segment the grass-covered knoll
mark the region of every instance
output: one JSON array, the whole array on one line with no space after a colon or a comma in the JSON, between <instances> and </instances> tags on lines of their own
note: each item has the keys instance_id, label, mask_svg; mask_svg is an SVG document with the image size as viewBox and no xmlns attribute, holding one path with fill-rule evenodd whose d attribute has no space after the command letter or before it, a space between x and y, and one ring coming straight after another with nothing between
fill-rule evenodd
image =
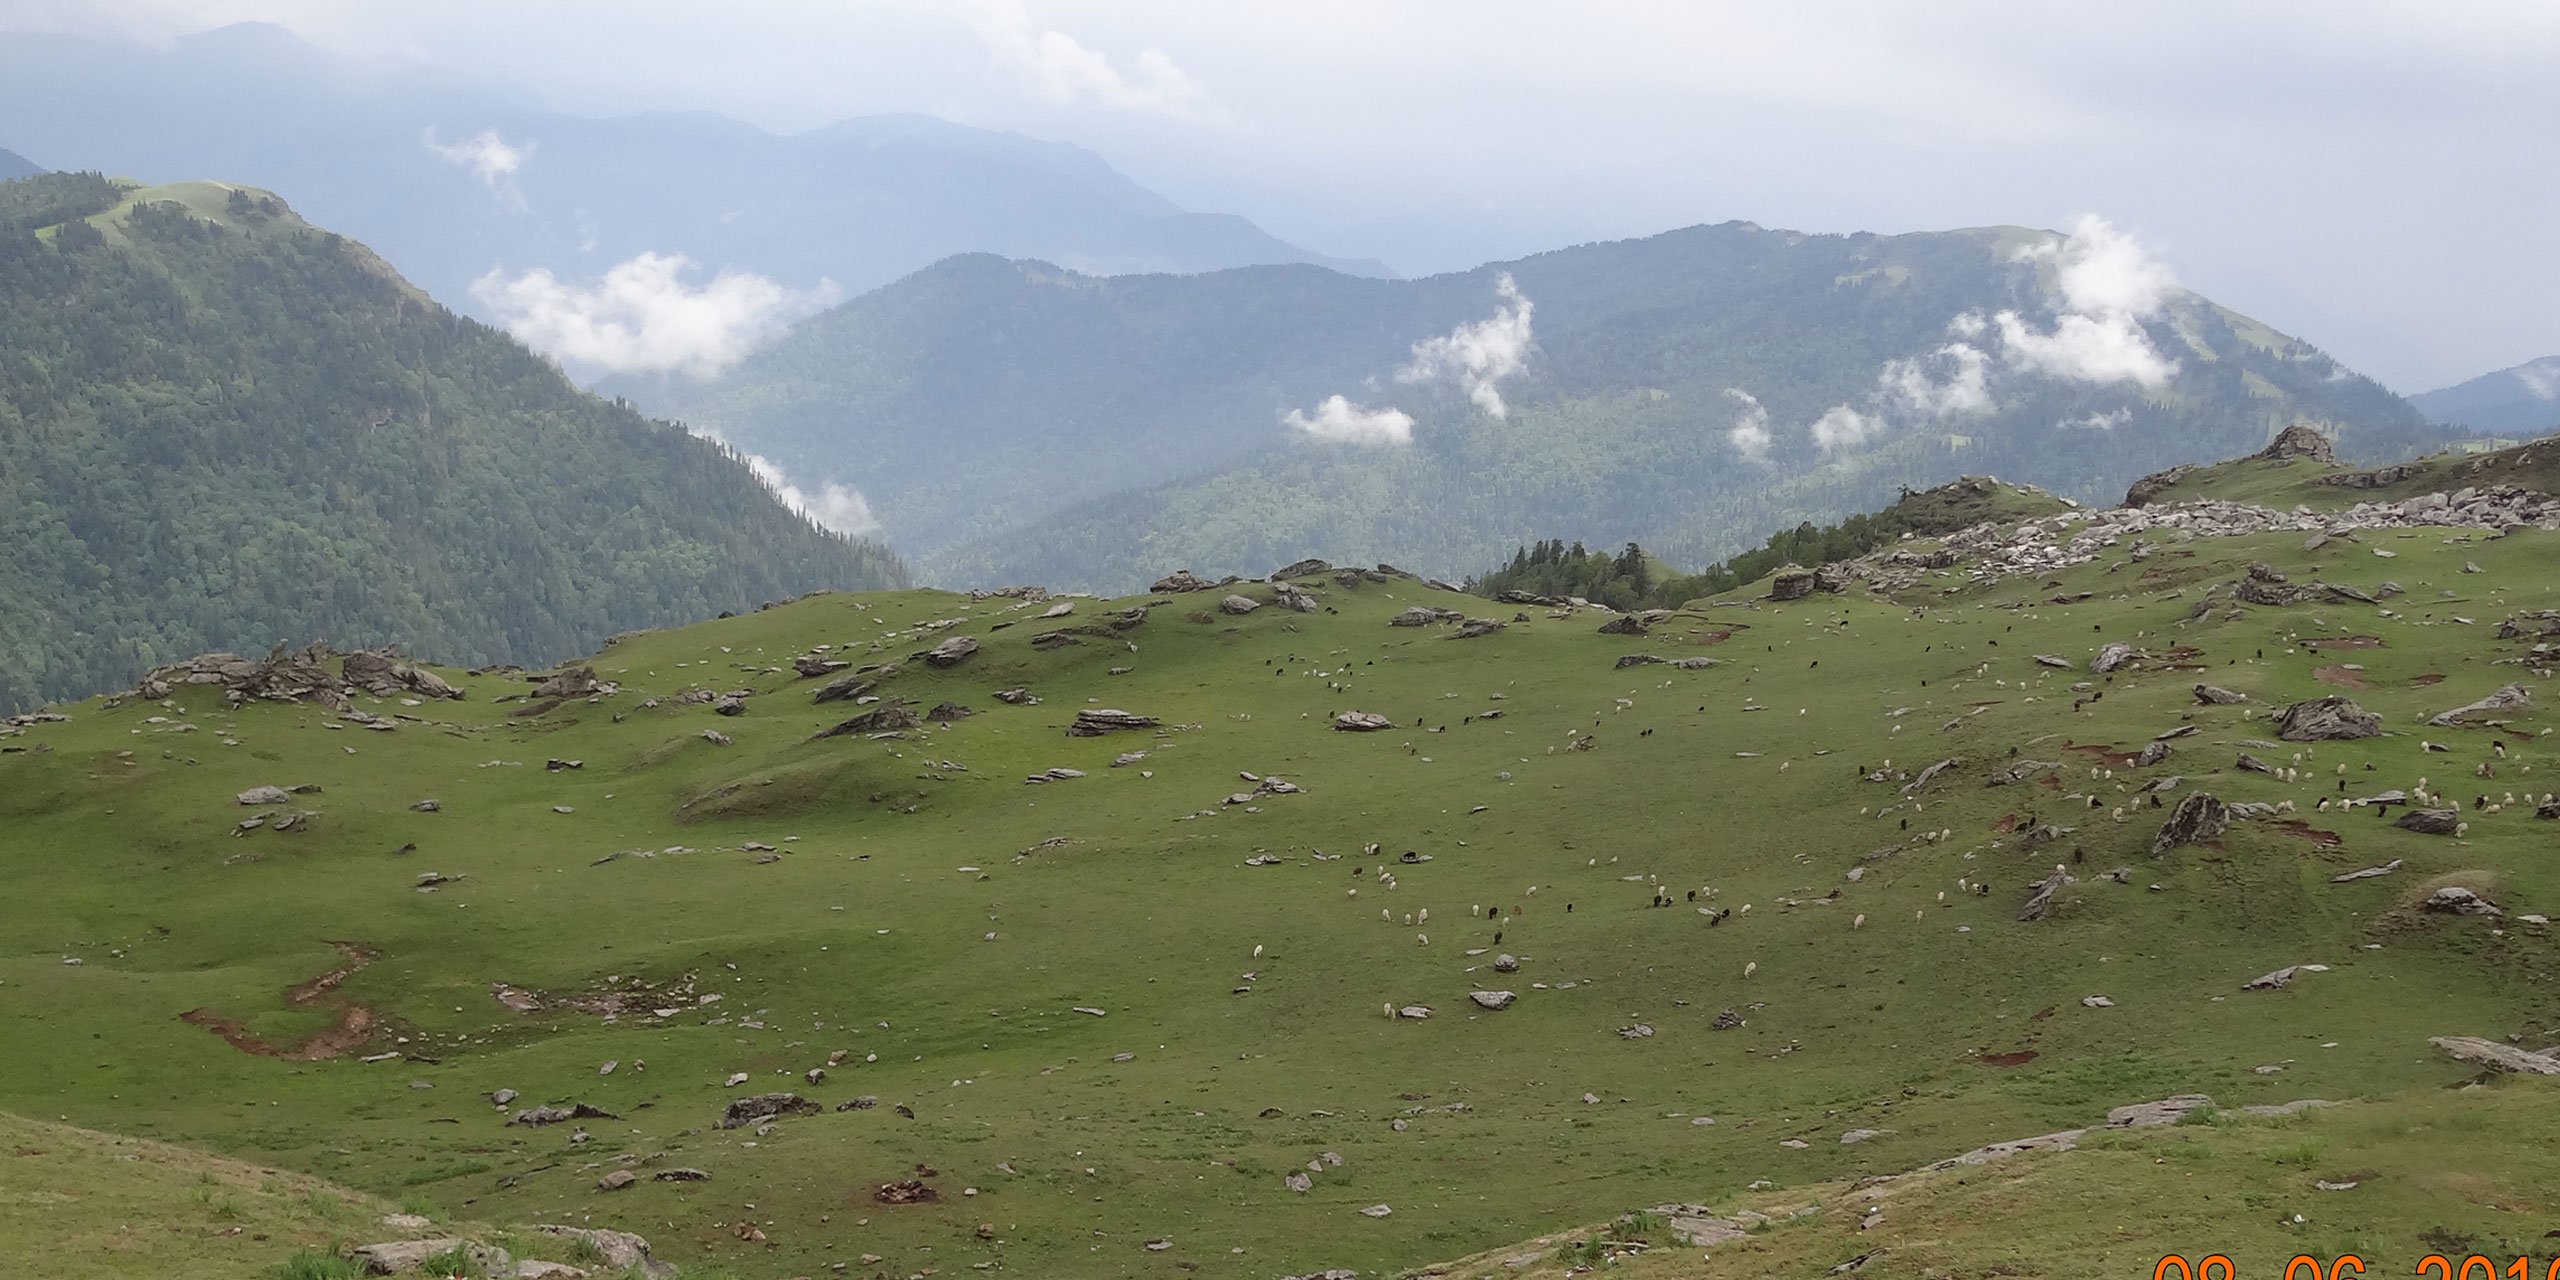
<instances>
[{"instance_id":1,"label":"grass-covered knoll","mask_svg":"<svg viewBox=\"0 0 2560 1280\"><path fill-rule=\"evenodd\" d=\"M357 1193L306 1175L224 1158L169 1144L0 1113L0 1238L8 1241L25 1273L55 1280L228 1280L267 1276L297 1252L332 1257L344 1240L387 1238L379 1219L398 1210L393 1201ZM335 1280L324 1271L307 1280Z\"/></svg>"},{"instance_id":2,"label":"grass-covered knoll","mask_svg":"<svg viewBox=\"0 0 2560 1280\"><path fill-rule=\"evenodd\" d=\"M721 448L576 390L556 370L500 333L436 307L363 247L305 224L269 194L216 182L140 187L90 174L50 174L0 184L0 536L12 550L0 570L0 710L129 681L149 666L209 650L251 650L322 634L345 645L398 641L446 662L544 661L589 648L614 631L700 617L823 586L880 587L903 580L886 550L825 533L786 509Z\"/></svg>"},{"instance_id":3,"label":"grass-covered knoll","mask_svg":"<svg viewBox=\"0 0 2560 1280\"><path fill-rule=\"evenodd\" d=\"M2044 358L2071 305L2055 271L2075 251L2051 233L2013 227L1896 235L1810 235L1738 222L1568 248L1417 281L1358 279L1307 266L1256 267L1198 275L1099 277L981 254L952 259L807 320L715 381L615 384L656 411L704 424L802 475L861 487L892 540L938 582L958 587L1028 581L1126 591L1179 564L1207 573L1261 573L1303 555L1394 563L1453 578L1479 566L1487 550L1566 532L1603 548L1634 541L1678 564L1700 565L1747 550L1766 530L1833 523L1959 473L1995 474L2086 502L2111 502L2135 477L2182 460L2249 452L2297 418L2332 423L2353 457L2387 463L2444 439L2404 402L2303 342L2179 290L2121 339L2147 358L2142 382ZM1416 345L1456 337L1481 348L1498 386L1416 375ZM1402 414L1409 434L1352 413Z\"/></svg>"},{"instance_id":4,"label":"grass-covered knoll","mask_svg":"<svg viewBox=\"0 0 2560 1280\"><path fill-rule=\"evenodd\" d=\"M2340 1258L2358 1257L2370 1276L2410 1274L2424 1256L2446 1254L2456 1270L2472 1255L2491 1258L2493 1273L2522 1255L2546 1266L2553 1255L2541 1194L2560 1173L2554 1150L2556 1093L2548 1081L2511 1077L2486 1090L2426 1090L2269 1117L2208 1110L2184 1125L2092 1133L2067 1152L2044 1151L1876 1182L1851 1179L1737 1194L1702 1209L1748 1228L1746 1236L1686 1248L1674 1218L1650 1205L1552 1237L1517 1242L1444 1265L1445 1276L1549 1280L1595 1264L1626 1280L1821 1275L1855 1260L1858 1275L1884 1277L2045 1274L2143 1275L2173 1254L2193 1268L2219 1253L2243 1276L2282 1275L2295 1257L2313 1256L2325 1275Z\"/></svg>"},{"instance_id":5,"label":"grass-covered knoll","mask_svg":"<svg viewBox=\"0 0 2560 1280\"><path fill-rule=\"evenodd\" d=\"M2305 504L2316 510L2342 510L2361 502L2392 502L2432 493L2452 493L2463 489L2508 486L2546 494L2560 493L2560 437L2545 437L2497 449L2454 449L2367 470L2312 456L2239 458L2207 466L2184 466L2147 478L2135 488L2155 503L2215 499L2284 508Z\"/></svg>"},{"instance_id":6,"label":"grass-covered knoll","mask_svg":"<svg viewBox=\"0 0 2560 1280\"><path fill-rule=\"evenodd\" d=\"M1513 590L1549 597L1574 597L1620 609L1676 605L1754 582L1787 565L1818 566L1856 557L1904 537L1943 535L1981 523L2018 521L2061 512L2076 504L2033 487L2004 484L1993 477L1968 476L1924 491L1905 490L1890 507L1819 528L1807 522L1771 535L1762 547L1687 575L1632 544L1615 556L1556 539L1518 548L1510 563L1467 579L1470 592L1491 597Z\"/></svg>"},{"instance_id":7,"label":"grass-covered knoll","mask_svg":"<svg viewBox=\"0 0 2560 1280\"><path fill-rule=\"evenodd\" d=\"M665 1257L751 1276L956 1274L979 1263L1043 1275L1273 1278L1331 1266L1389 1273L1673 1201L1730 1206L1759 1180L1783 1190L1920 1166L1981 1144L2093 1123L2112 1106L2198 1091L2227 1106L2423 1095L2466 1078L2426 1037L2560 1038L2548 994L2560 876L2531 803L2557 767L2530 637L2498 638L2511 611L2560 608L2551 533L2425 529L2305 550L2299 534L2130 545L2073 569L1981 587L1951 566L1895 598L1854 589L1786 605L1728 595L1630 636L1597 634L1603 614L1500 607L1394 576L1307 577L1319 607L1220 612L1221 592L1052 606L924 592L833 596L616 642L594 660L616 694L554 701L508 675L464 676L464 703L355 700L398 728L371 732L307 703L226 708L211 685L112 706L95 699L0 743L0 1018L0 1108L190 1144L499 1222L570 1220L640 1230ZM2252 563L2371 589L2385 573L2407 591L2383 606L2193 607ZM901 664L866 694L968 717L814 736L891 703L815 702L792 659ZM2235 1153L2230 1196L2191 1206L2195 1231L2256 1232L2304 1171ZM2199 790L2295 809L2154 857L2165 801ZM2342 691L2383 717L2385 737L2271 746L2273 708ZM2433 837L2318 803L2426 783L2464 804L2464 835ZM788 1088L829 1110L721 1130L730 1098ZM2420 724L2514 680L2535 700L2481 728ZM2427 914L2414 905L2437 884L2480 885L2504 917ZM1504 622L1492 635L1387 624L1417 604ZM1068 737L1079 710L1158 716L1159 729ZM2370 1217L2378 1250L2413 1250L2414 1202ZM611 1113L536 1129L505 1120L536 1102ZM296 1053L354 1026L361 1043L334 1057L261 1056L234 1041ZM2019 907L2059 863L2074 877L2032 923ZM948 670L911 657L959 634L983 646ZM2084 667L2112 639L2146 655L2106 677ZM2384 1152L2365 1197L2413 1195ZM1355 708L1393 718L1379 733L1328 727ZM891 1205L876 1189L912 1179L939 1198ZM239 791L308 785L281 804L239 805ZM751 691L733 717L684 693ZM2200 706L2200 680L2250 699ZM2180 728L2157 766L2132 753ZM2241 984L2303 965L2279 991ZM1715 665L1616 664L1639 653Z\"/></svg>"}]
</instances>

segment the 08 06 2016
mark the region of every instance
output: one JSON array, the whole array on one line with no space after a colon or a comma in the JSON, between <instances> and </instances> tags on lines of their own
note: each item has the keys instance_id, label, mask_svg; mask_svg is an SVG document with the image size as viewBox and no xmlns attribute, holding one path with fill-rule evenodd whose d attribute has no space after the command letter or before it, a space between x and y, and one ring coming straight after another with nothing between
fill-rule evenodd
<instances>
[{"instance_id":1,"label":"08 06 2016","mask_svg":"<svg viewBox=\"0 0 2560 1280\"><path fill-rule=\"evenodd\" d=\"M2410 1275L2435 1280L2560 1280L2560 1256L2555 1256L2537 1273L2533 1260L2522 1255L2504 1262L2476 1253L2457 1260L2443 1254L2430 1254L2419 1261ZM2171 1254L2158 1259L2151 1280L2240 1280L2235 1265L2227 1255L2213 1254L2191 1261L2183 1255ZM2279 1280L2359 1280L2367 1275L2368 1263L2352 1253L2326 1262L2307 1254L2294 1256L2286 1265Z\"/></svg>"}]
</instances>

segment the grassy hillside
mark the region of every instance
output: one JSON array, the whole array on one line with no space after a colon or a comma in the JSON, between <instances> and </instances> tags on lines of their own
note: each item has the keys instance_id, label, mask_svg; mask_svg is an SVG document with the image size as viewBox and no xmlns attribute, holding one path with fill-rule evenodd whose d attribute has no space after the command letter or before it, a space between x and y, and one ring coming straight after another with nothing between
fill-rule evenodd
<instances>
[{"instance_id":1,"label":"grassy hillside","mask_svg":"<svg viewBox=\"0 0 2560 1280\"><path fill-rule=\"evenodd\" d=\"M460 664L549 661L620 630L745 608L813 588L895 586L902 570L882 548L828 535L779 505L736 459L672 426L584 394L508 337L439 308L360 245L308 226L268 194L211 182L140 188L91 175L55 174L0 184L0 535L13 549L0 573L0 709L126 684L150 666L211 649L255 651L321 634L346 645L402 641L421 654Z\"/></svg>"},{"instance_id":2,"label":"grassy hillside","mask_svg":"<svg viewBox=\"0 0 2560 1280\"><path fill-rule=\"evenodd\" d=\"M614 384L656 410L714 426L790 469L858 487L927 579L955 587L1025 581L1126 591L1177 563L1207 572L1261 573L1302 554L1395 563L1454 578L1496 548L1570 528L1601 546L1636 541L1678 563L1703 564L1744 549L1771 528L1830 523L1963 473L1990 473L2090 502L2112 501L2134 477L2184 460L2249 452L2296 418L2334 423L2352 457L2391 462L2443 437L2403 402L2304 343L2180 290L2125 332L2175 371L2137 382L2115 370L2054 373L1988 327L2010 312L2029 344L2097 321L2068 311L2051 234L2007 227L1899 236L1815 236L1734 223L1568 249L1422 281L1361 280L1305 266L1109 279L983 256L954 259L813 318L714 383ZM1522 320L1530 339L1520 370L1497 380L1501 416L1448 380L1405 379L1417 346L1506 314ZM1411 417L1409 444L1329 444L1283 424L1333 398ZM1760 461L1730 437L1756 414L1767 434ZM1970 385L1951 346L1976 360ZM1530 313L1498 291L1509 277Z\"/></svg>"},{"instance_id":3,"label":"grassy hillside","mask_svg":"<svg viewBox=\"0 0 2560 1280\"><path fill-rule=\"evenodd\" d=\"M2552 533L2417 529L2306 548L2301 534L2141 539L2055 573L1976 582L1963 559L1900 588L1771 603L1749 587L1624 637L1597 612L1500 609L1493 634L1387 624L1416 604L1484 614L1487 602L1386 574L1303 578L1319 609L1218 610L1223 592L1066 604L916 592L836 596L617 641L596 656L597 695L451 671L467 701L355 700L386 732L302 702L227 707L213 685L77 707L0 742L0 1015L0 1108L188 1144L497 1222L573 1218L644 1231L664 1256L745 1276L953 1274L978 1264L1051 1276L1273 1277L1342 1266L1369 1276L1469 1256L1657 1204L1829 1206L1816 1223L1770 1234L1774 1272L1842 1250L1839 1185L2188 1092L2231 1108L2312 1098L2383 1105L2302 1119L2299 1133L2148 1134L2014 1167L1886 1223L1952 1242L1920 1259L2079 1266L2113 1224L2134 1248L2261 1247L2279 1211L2408 1266L2436 1229L2524 1243L2538 1163L2444 1173L2539 1093L2441 1093L2473 1073L2428 1049L2434 1034L2550 1044L2557 871L2531 802L2556 768L2532 631L2500 639L2510 613L2560 608ZM2404 595L2383 605L2195 606L2252 565ZM2155 856L2167 803L2197 792L2296 808ZM2460 836L2430 836L2319 802L2427 784L2464 806ZM2337 692L2380 715L2383 737L2278 744L2272 710ZM2470 728L2420 722L2520 679L2534 701ZM826 1110L718 1128L732 1098L786 1089ZM1161 719L1158 728L1070 737L1077 713L1110 707ZM812 700L816 688L881 662L871 703ZM2153 1197L2138 1221L2078 1206L2117 1184ZM2446 885L2494 900L2499 918L2421 910ZM535 1103L606 1112L541 1128L507 1121ZM913 656L961 634L983 647L946 669ZM2071 874L2036 921L2020 909L2059 863ZM2113 639L2144 655L2106 676L2084 668ZM1350 709L1391 717L1380 733L1330 729ZM2165 761L2138 768L2134 751L2178 730ZM2359 1181L2356 1193L2306 1192L2305 1175ZM748 692L726 716L686 692ZM257 786L318 789L242 806ZM2199 680L2249 697L2200 705ZM1630 654L1717 661L1618 667ZM802 679L793 659L856 665ZM2242 985L2295 965L2281 990Z\"/></svg>"}]
</instances>

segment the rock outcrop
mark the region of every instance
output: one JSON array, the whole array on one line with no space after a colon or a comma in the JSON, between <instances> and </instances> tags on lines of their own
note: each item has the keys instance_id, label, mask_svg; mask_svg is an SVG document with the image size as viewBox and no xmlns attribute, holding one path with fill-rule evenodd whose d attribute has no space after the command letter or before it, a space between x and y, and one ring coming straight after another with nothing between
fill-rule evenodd
<instances>
[{"instance_id":1,"label":"rock outcrop","mask_svg":"<svg viewBox=\"0 0 2560 1280\"><path fill-rule=\"evenodd\" d=\"M2278 736L2286 741L2309 742L2371 738L2382 734L2380 715L2365 710L2350 698L2333 696L2292 704L2277 716Z\"/></svg>"},{"instance_id":2,"label":"rock outcrop","mask_svg":"<svg viewBox=\"0 0 2560 1280\"><path fill-rule=\"evenodd\" d=\"M2190 792L2182 799L2156 835L2151 847L2152 856L2160 856L2180 847L2218 838L2228 829L2230 818L2229 808L2210 792Z\"/></svg>"}]
</instances>

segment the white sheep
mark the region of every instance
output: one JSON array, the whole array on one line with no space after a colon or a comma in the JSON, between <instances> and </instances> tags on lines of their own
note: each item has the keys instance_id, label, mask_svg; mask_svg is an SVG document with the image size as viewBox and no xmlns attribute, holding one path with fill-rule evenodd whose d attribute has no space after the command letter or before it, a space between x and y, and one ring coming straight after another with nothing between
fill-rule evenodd
<instances>
[{"instance_id":1,"label":"white sheep","mask_svg":"<svg viewBox=\"0 0 2560 1280\"><path fill-rule=\"evenodd\" d=\"M1862 912L1853 918L1852 925L1853 930L1862 929L1867 917Z\"/></svg>"},{"instance_id":2,"label":"white sheep","mask_svg":"<svg viewBox=\"0 0 2560 1280\"><path fill-rule=\"evenodd\" d=\"M1757 966L1755 962L1747 962L1744 971L1744 976L1747 978L1751 977L1756 971Z\"/></svg>"}]
</instances>

